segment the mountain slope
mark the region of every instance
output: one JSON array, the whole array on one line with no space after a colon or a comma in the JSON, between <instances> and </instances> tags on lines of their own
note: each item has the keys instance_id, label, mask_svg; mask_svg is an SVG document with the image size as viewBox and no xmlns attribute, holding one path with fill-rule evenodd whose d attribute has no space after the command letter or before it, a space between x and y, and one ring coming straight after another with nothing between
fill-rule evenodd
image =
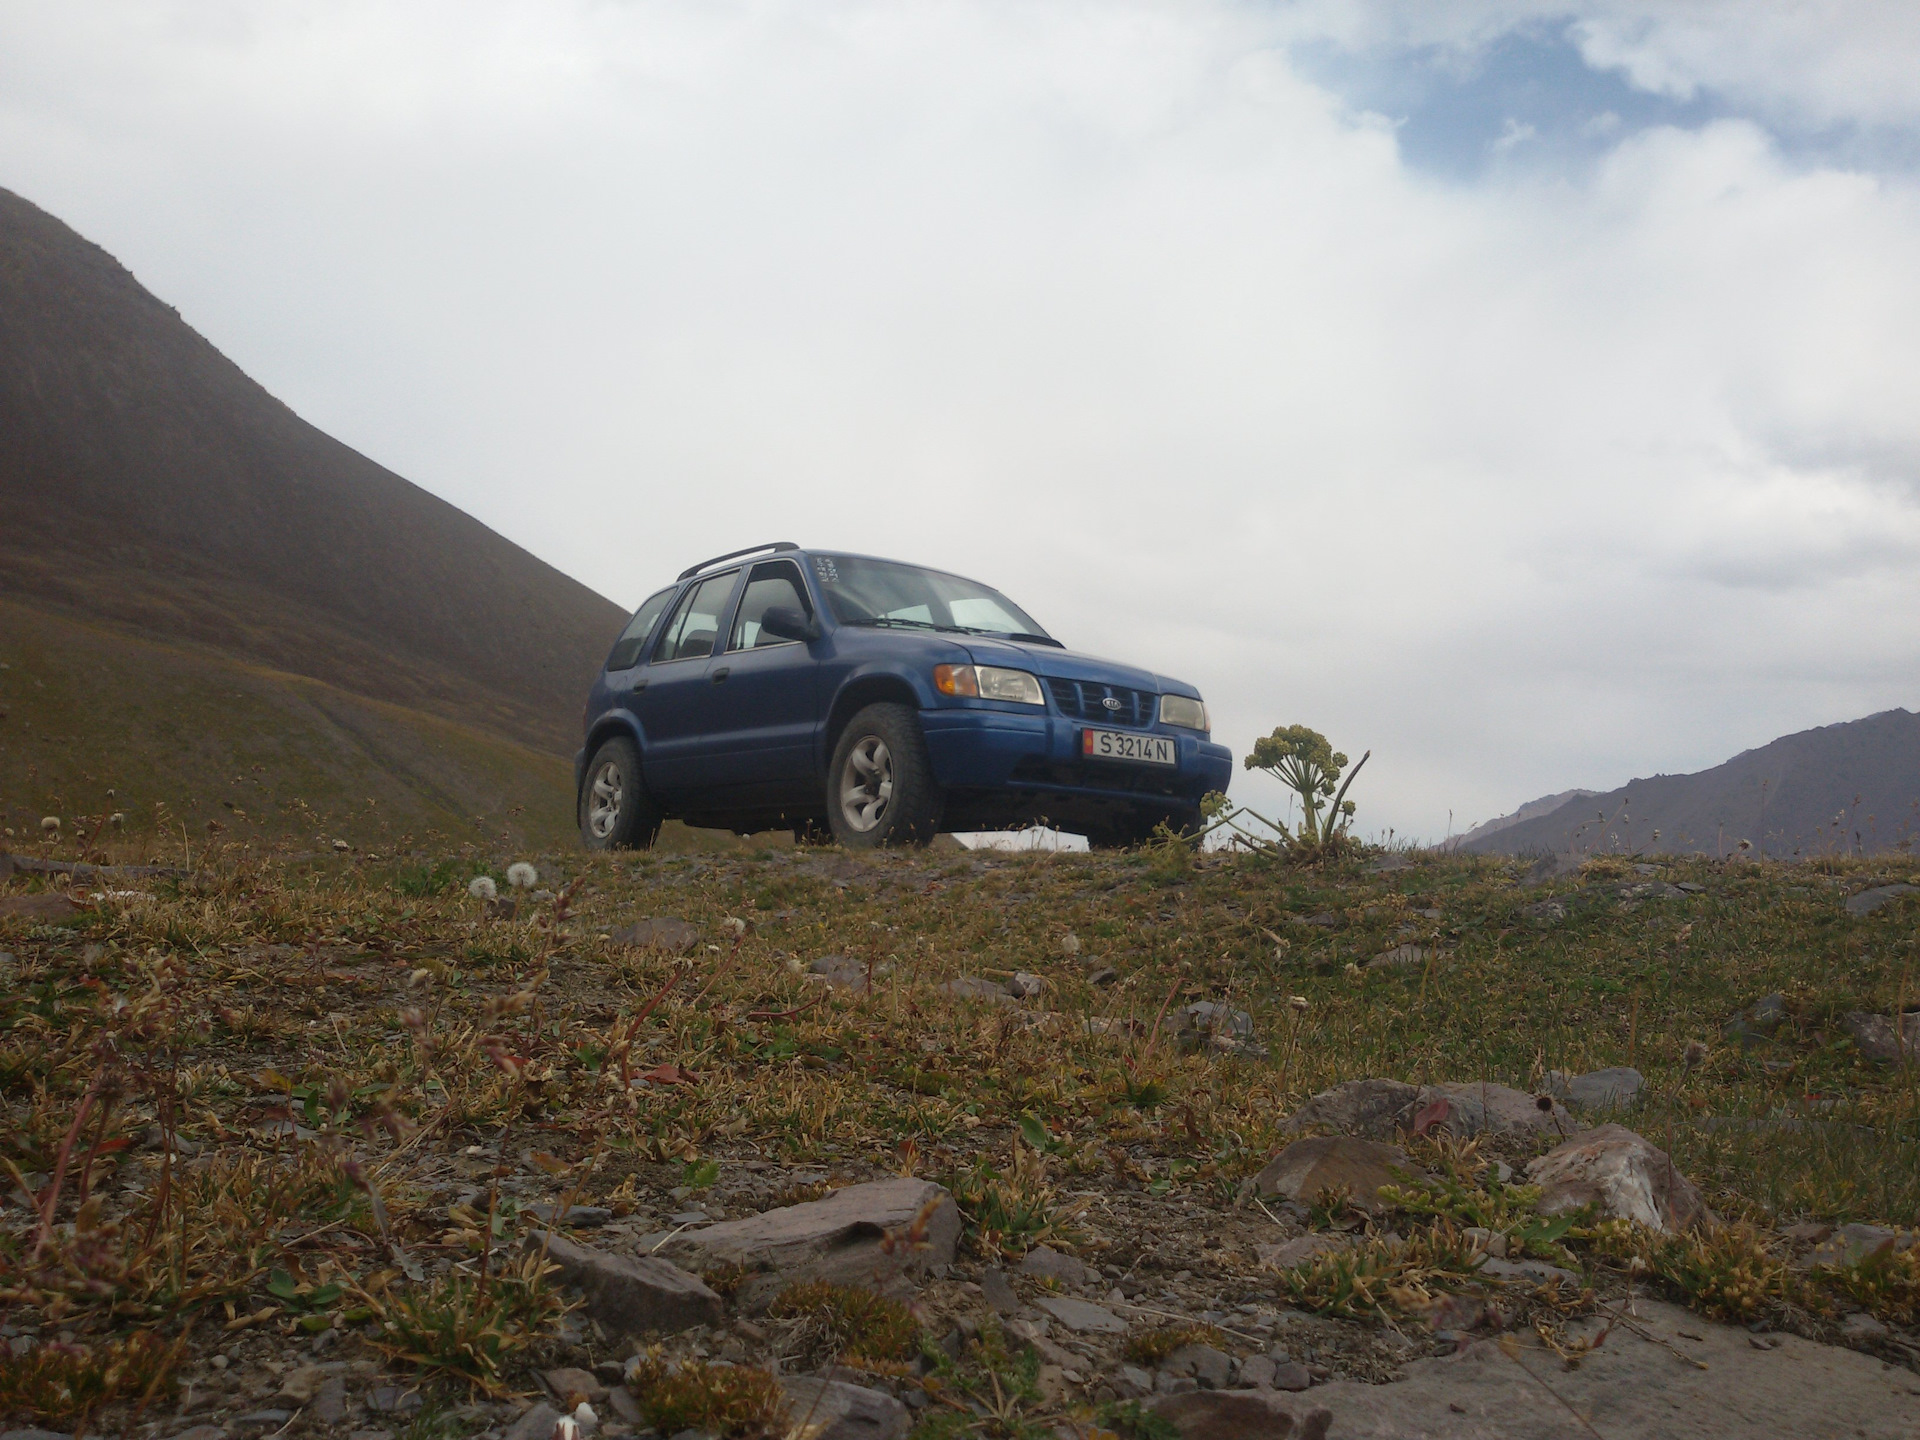
<instances>
[{"instance_id":1,"label":"mountain slope","mask_svg":"<svg viewBox=\"0 0 1920 1440\"><path fill-rule=\"evenodd\" d=\"M1461 848L1476 840L1481 840L1521 822L1550 814L1575 799L1593 796L1597 792L1575 788L1527 802L1509 814L1493 818L1479 823L1451 842L1448 848Z\"/></svg>"},{"instance_id":2,"label":"mountain slope","mask_svg":"<svg viewBox=\"0 0 1920 1440\"><path fill-rule=\"evenodd\" d=\"M0 590L170 640L199 641L245 660L437 714L553 753L571 753L580 700L624 617L615 606L452 507L313 428L247 377L103 251L18 196L0 189L0 515Z\"/></svg>"},{"instance_id":3,"label":"mountain slope","mask_svg":"<svg viewBox=\"0 0 1920 1440\"><path fill-rule=\"evenodd\" d=\"M60 816L69 834L110 810L125 811L135 830L188 835L195 848L209 840L291 840L308 849L324 836L381 848L436 832L451 839L487 842L507 835L512 845L557 846L571 841L571 765L558 756L459 723L243 661L191 642L169 644L0 598L0 819L15 846L38 838L41 817Z\"/></svg>"},{"instance_id":4,"label":"mountain slope","mask_svg":"<svg viewBox=\"0 0 1920 1440\"><path fill-rule=\"evenodd\" d=\"M1700 773L1640 779L1611 792L1582 794L1547 813L1466 838L1459 848L1487 853L1650 852L1723 854L1735 851L1743 839L1768 856L1780 858L1857 850L1877 853L1920 842L1920 715L1896 708L1863 719L1790 734Z\"/></svg>"}]
</instances>

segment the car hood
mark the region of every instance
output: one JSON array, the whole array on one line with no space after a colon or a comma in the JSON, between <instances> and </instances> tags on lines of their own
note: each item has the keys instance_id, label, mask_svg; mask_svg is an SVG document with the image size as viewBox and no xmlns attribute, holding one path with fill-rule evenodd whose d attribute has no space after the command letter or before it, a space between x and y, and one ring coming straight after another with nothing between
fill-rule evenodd
<instances>
[{"instance_id":1,"label":"car hood","mask_svg":"<svg viewBox=\"0 0 1920 1440\"><path fill-rule=\"evenodd\" d=\"M961 641L977 663L1021 669L1047 676L1112 685L1160 693L1199 696L1192 685L1133 666L1055 647L967 635Z\"/></svg>"}]
</instances>

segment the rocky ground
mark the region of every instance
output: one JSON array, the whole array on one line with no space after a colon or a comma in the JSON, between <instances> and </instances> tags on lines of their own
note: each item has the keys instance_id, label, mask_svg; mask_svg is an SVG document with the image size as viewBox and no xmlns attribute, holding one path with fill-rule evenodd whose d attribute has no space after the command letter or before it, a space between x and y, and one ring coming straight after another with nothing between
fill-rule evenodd
<instances>
[{"instance_id":1,"label":"rocky ground","mask_svg":"<svg viewBox=\"0 0 1920 1440\"><path fill-rule=\"evenodd\" d=\"M1609 860L1544 875L1485 859L1386 856L1321 873L1155 848L1122 856L920 854L869 859L812 849L723 856L535 859L531 874L474 853L438 863L220 855L187 874L17 872L0 895L7 1151L0 1407L18 1425L165 1439L606 1435L1920 1435L1915 1067L1905 989L1917 910L1904 871L1858 862L1791 868Z\"/></svg>"}]
</instances>

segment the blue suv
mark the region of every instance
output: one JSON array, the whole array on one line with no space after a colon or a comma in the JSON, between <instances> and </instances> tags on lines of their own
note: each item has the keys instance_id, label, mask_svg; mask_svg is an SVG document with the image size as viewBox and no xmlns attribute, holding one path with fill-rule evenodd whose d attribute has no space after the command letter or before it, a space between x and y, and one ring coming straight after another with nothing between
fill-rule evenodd
<instances>
[{"instance_id":1,"label":"blue suv","mask_svg":"<svg viewBox=\"0 0 1920 1440\"><path fill-rule=\"evenodd\" d=\"M783 542L731 553L693 567L643 603L614 646L585 706L585 746L576 758L577 815L583 842L592 850L649 846L665 818L743 833L791 827L800 839L833 837L852 849L924 843L940 831L994 829L1040 819L1108 846L1139 842L1163 822L1180 831L1197 828L1202 795L1227 788L1232 769L1230 751L1210 742L1207 709L1194 687L1146 671L1069 652L999 591L952 574L879 558L808 550Z\"/></svg>"}]
</instances>

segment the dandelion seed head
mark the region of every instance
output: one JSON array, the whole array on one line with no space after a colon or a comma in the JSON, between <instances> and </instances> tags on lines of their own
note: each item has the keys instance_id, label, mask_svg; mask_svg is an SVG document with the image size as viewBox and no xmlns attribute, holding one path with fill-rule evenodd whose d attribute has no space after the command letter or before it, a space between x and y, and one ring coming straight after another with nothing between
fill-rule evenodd
<instances>
[{"instance_id":1,"label":"dandelion seed head","mask_svg":"<svg viewBox=\"0 0 1920 1440\"><path fill-rule=\"evenodd\" d=\"M484 874L473 877L468 887L469 896L476 899L491 901L497 897L497 887L492 878Z\"/></svg>"},{"instance_id":2,"label":"dandelion seed head","mask_svg":"<svg viewBox=\"0 0 1920 1440\"><path fill-rule=\"evenodd\" d=\"M539 877L536 867L529 862L521 861L510 865L505 873L508 883L512 888L531 890L537 885Z\"/></svg>"},{"instance_id":3,"label":"dandelion seed head","mask_svg":"<svg viewBox=\"0 0 1920 1440\"><path fill-rule=\"evenodd\" d=\"M43 832L50 834L60 831L62 824L60 817L51 815L41 818L40 827Z\"/></svg>"}]
</instances>

